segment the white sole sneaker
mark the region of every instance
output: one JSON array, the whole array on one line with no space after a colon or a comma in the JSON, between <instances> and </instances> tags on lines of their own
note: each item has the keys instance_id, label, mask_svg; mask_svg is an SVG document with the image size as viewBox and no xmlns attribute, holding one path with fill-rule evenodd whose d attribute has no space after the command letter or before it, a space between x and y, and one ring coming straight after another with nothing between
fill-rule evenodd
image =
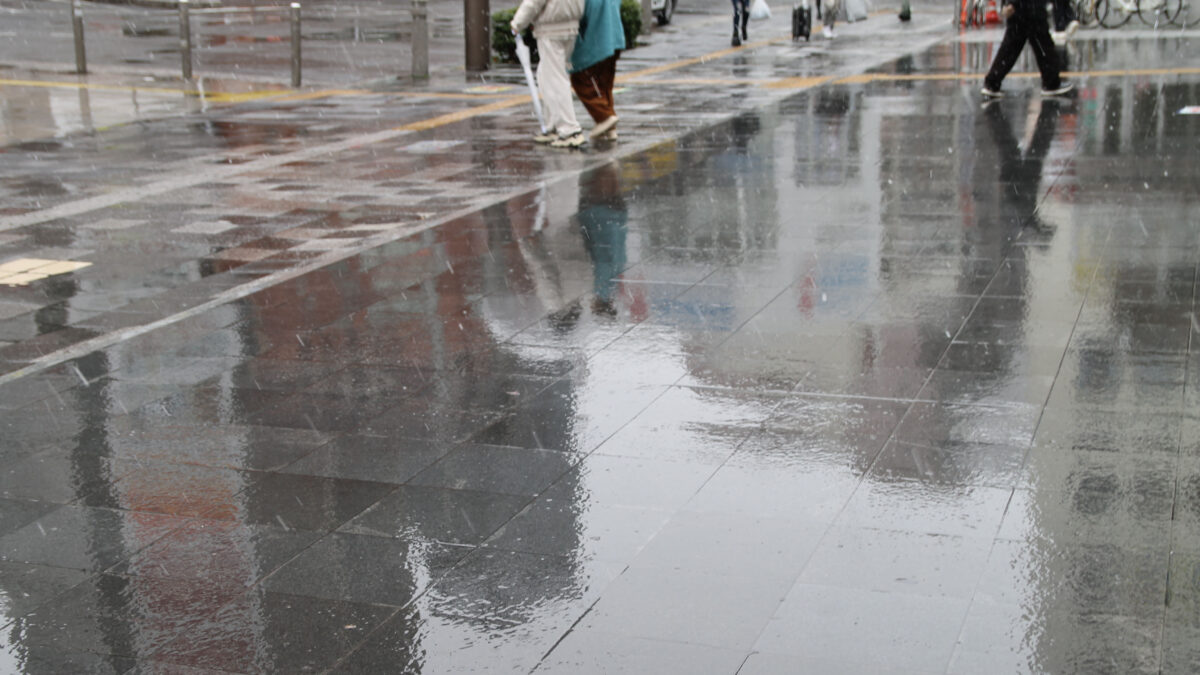
<instances>
[{"instance_id":1,"label":"white sole sneaker","mask_svg":"<svg viewBox=\"0 0 1200 675\"><path fill-rule=\"evenodd\" d=\"M587 143L587 137L581 132L577 132L569 136L560 138L550 143L550 146L556 148L565 148L572 149L581 147Z\"/></svg>"},{"instance_id":2,"label":"white sole sneaker","mask_svg":"<svg viewBox=\"0 0 1200 675\"><path fill-rule=\"evenodd\" d=\"M609 131L615 128L618 122L618 116L615 114L596 124L590 132L589 135L593 138L597 138L601 137Z\"/></svg>"},{"instance_id":3,"label":"white sole sneaker","mask_svg":"<svg viewBox=\"0 0 1200 675\"><path fill-rule=\"evenodd\" d=\"M1061 83L1059 87L1054 89L1044 89L1040 92L1042 96L1056 96L1066 94L1074 89L1074 83L1070 82L1064 82L1066 83Z\"/></svg>"}]
</instances>

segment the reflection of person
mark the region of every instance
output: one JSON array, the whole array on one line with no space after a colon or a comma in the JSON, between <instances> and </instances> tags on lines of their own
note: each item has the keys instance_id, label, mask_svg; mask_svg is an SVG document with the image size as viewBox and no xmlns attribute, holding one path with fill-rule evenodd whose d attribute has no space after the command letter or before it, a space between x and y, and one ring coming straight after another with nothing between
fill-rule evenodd
<instances>
[{"instance_id":1,"label":"reflection of person","mask_svg":"<svg viewBox=\"0 0 1200 675\"><path fill-rule=\"evenodd\" d=\"M586 0L584 12L571 60L571 84L576 94L596 124L590 134L592 138L603 138L616 141L616 126L618 119L614 109L613 90L617 59L626 45L623 26L620 15L620 0Z\"/></svg>"},{"instance_id":2,"label":"reflection of person","mask_svg":"<svg viewBox=\"0 0 1200 675\"><path fill-rule=\"evenodd\" d=\"M990 106L984 112L986 122L997 149L999 163L998 170L1002 191L1000 195L999 215L1011 225L1039 232L1045 231L1036 213L1041 193L1040 186L1044 162L1056 128L1059 111L1057 101L1042 101L1029 145L1023 153L1002 108L997 105Z\"/></svg>"},{"instance_id":3,"label":"reflection of person","mask_svg":"<svg viewBox=\"0 0 1200 675\"><path fill-rule=\"evenodd\" d=\"M627 208L621 193L619 166L616 162L610 162L593 171L581 175L577 218L584 241L584 245L593 264L594 278L594 290L593 311L598 314L616 314L614 299L618 282L626 264L626 232Z\"/></svg>"},{"instance_id":4,"label":"reflection of person","mask_svg":"<svg viewBox=\"0 0 1200 675\"><path fill-rule=\"evenodd\" d=\"M1065 94L1073 88L1072 84L1061 79L1061 64L1049 30L1049 23L1044 4L1036 0L1012 0L1002 9L1006 20L1005 32L990 69L985 78L982 94L989 98L999 98L1003 96L1001 89L1002 82L1015 64L1026 42L1030 42L1041 76L1042 94L1048 96Z\"/></svg>"},{"instance_id":5,"label":"reflection of person","mask_svg":"<svg viewBox=\"0 0 1200 675\"><path fill-rule=\"evenodd\" d=\"M587 143L575 115L567 69L567 63L573 51L585 0L522 0L511 23L512 30L518 35L532 23L537 40L540 58L537 70L537 84L546 109L548 132L535 135L535 142L550 144L555 147L575 148Z\"/></svg>"}]
</instances>

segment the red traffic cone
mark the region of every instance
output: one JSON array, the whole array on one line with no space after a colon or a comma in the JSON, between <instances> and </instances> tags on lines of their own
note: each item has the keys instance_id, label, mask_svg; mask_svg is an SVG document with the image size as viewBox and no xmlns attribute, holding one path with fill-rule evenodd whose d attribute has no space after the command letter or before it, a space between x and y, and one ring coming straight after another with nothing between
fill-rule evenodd
<instances>
[{"instance_id":1,"label":"red traffic cone","mask_svg":"<svg viewBox=\"0 0 1200 675\"><path fill-rule=\"evenodd\" d=\"M995 0L988 0L988 1L985 13L985 23L988 25L995 25L1000 23L1000 17Z\"/></svg>"}]
</instances>

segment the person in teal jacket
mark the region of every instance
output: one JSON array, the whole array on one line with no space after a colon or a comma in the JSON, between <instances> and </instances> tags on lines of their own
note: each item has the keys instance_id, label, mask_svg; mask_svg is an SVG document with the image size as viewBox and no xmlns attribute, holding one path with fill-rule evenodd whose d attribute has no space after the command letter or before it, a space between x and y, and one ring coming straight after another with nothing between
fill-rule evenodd
<instances>
[{"instance_id":1,"label":"person in teal jacket","mask_svg":"<svg viewBox=\"0 0 1200 675\"><path fill-rule=\"evenodd\" d=\"M571 83L573 89L589 114L596 123L589 135L594 139L617 140L616 127L618 119L614 109L613 92L617 59L626 45L624 30L620 14L620 0L586 0L577 38L571 58Z\"/></svg>"}]
</instances>

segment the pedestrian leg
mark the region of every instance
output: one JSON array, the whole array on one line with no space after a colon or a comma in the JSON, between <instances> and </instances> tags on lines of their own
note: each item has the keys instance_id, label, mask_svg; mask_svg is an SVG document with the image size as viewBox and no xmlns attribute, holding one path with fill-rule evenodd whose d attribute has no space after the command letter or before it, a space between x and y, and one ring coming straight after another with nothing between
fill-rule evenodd
<instances>
[{"instance_id":1,"label":"pedestrian leg","mask_svg":"<svg viewBox=\"0 0 1200 675\"><path fill-rule=\"evenodd\" d=\"M1057 49L1049 32L1048 21L1044 14L1033 17L1032 24L1029 28L1028 36L1041 76L1043 91L1053 91L1059 88L1061 81L1061 65Z\"/></svg>"},{"instance_id":2,"label":"pedestrian leg","mask_svg":"<svg viewBox=\"0 0 1200 675\"><path fill-rule=\"evenodd\" d=\"M1002 82L1015 64L1026 41L1026 30L1021 17L1013 16L1008 19L1003 37L984 82L985 94L989 91L998 93L1001 89Z\"/></svg>"},{"instance_id":3,"label":"pedestrian leg","mask_svg":"<svg viewBox=\"0 0 1200 675\"><path fill-rule=\"evenodd\" d=\"M537 74L539 89L545 105L548 126L556 131L562 139L580 132L581 128L576 118L571 93L572 89L566 69L566 65L571 50L573 50L575 37L565 38L542 38L538 40L540 59Z\"/></svg>"},{"instance_id":4,"label":"pedestrian leg","mask_svg":"<svg viewBox=\"0 0 1200 675\"><path fill-rule=\"evenodd\" d=\"M823 28L822 30L824 38L831 39L835 37L834 28L836 17L840 9L841 0L829 0L823 10Z\"/></svg>"}]
</instances>

